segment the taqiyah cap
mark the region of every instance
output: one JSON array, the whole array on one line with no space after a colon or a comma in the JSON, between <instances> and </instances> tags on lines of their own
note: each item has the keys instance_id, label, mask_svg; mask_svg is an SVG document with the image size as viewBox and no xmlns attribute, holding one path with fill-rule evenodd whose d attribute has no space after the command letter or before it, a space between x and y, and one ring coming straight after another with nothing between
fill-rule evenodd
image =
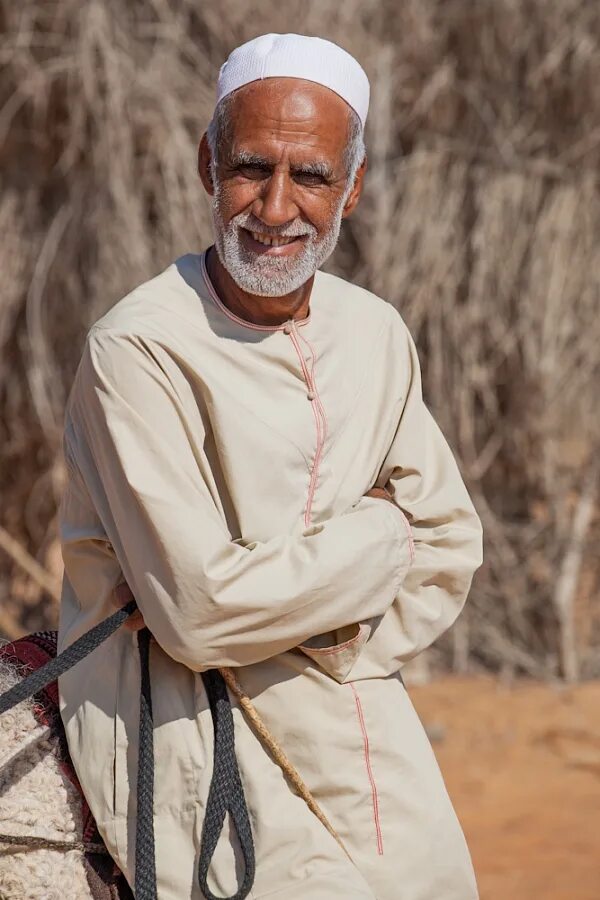
<instances>
[{"instance_id":1,"label":"taqiyah cap","mask_svg":"<svg viewBox=\"0 0 600 900\"><path fill-rule=\"evenodd\" d=\"M242 86L255 81L275 77L285 77L303 79L322 85L337 93L357 114L364 128L369 104L370 86L366 73L354 57L336 44L324 39L294 34L266 34L253 39L235 49L220 69L217 91L217 104L225 97Z\"/></svg>"}]
</instances>

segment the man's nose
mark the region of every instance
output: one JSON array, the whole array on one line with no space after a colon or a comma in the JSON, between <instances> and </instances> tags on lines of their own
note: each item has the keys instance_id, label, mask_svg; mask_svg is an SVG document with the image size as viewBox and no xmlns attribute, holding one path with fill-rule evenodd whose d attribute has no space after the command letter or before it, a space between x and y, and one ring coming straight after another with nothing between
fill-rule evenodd
<instances>
[{"instance_id":1,"label":"man's nose","mask_svg":"<svg viewBox=\"0 0 600 900\"><path fill-rule=\"evenodd\" d=\"M300 213L293 196L293 184L288 174L283 172L275 172L265 181L263 191L253 204L252 211L256 217L260 219L267 225L275 227L284 225L296 219Z\"/></svg>"}]
</instances>

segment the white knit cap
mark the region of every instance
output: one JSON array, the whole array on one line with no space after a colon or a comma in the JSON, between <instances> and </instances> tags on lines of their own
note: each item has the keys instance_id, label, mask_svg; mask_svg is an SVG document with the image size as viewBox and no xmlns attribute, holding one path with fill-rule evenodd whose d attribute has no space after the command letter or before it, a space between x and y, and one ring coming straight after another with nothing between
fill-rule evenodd
<instances>
[{"instance_id":1,"label":"white knit cap","mask_svg":"<svg viewBox=\"0 0 600 900\"><path fill-rule=\"evenodd\" d=\"M337 45L324 39L294 34L266 34L251 40L235 49L220 69L217 91L217 104L226 96L246 84L266 78L283 77L303 79L323 85L338 94L357 113L364 128L368 110L370 89L366 73L354 57Z\"/></svg>"}]
</instances>

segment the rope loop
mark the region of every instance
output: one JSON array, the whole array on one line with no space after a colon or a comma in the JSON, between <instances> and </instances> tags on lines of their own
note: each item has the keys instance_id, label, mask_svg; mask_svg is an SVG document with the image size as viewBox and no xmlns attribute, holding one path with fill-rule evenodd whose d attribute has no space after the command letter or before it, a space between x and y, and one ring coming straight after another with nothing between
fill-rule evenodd
<instances>
[{"instance_id":1,"label":"rope loop","mask_svg":"<svg viewBox=\"0 0 600 900\"><path fill-rule=\"evenodd\" d=\"M219 671L211 670L202 674L210 706L215 735L213 771L202 832L198 872L200 886L207 900L244 900L251 890L255 875L255 854L249 816L235 752L233 715L225 681ZM135 867L135 900L157 900L153 802L154 798L154 761L153 718L150 675L150 631L145 627L138 634L141 679L140 696ZM0 715L39 692L86 657L116 631L137 610L137 603L133 600L84 634L62 652L0 696ZM231 898L217 898L207 886L208 871L228 812L232 817L244 855L245 873L242 885ZM1 835L2 841L34 846L36 839Z\"/></svg>"},{"instance_id":2,"label":"rope loop","mask_svg":"<svg viewBox=\"0 0 600 900\"><path fill-rule=\"evenodd\" d=\"M243 787L235 753L234 726L232 711L226 684L220 672L214 669L201 673L209 702L214 727L214 763L202 830L198 874L199 885L206 900L244 900L250 892L255 876L255 855L249 816L245 800ZM211 892L207 882L210 865L228 813L231 815L242 851L245 867L244 879L236 893L228 898L221 898Z\"/></svg>"}]
</instances>

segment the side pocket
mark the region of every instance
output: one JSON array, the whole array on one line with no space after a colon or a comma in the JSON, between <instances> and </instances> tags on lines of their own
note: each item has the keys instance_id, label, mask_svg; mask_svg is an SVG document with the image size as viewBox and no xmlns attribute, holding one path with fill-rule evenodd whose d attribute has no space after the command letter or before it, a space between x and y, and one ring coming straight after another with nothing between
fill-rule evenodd
<instances>
[{"instance_id":1,"label":"side pocket","mask_svg":"<svg viewBox=\"0 0 600 900\"><path fill-rule=\"evenodd\" d=\"M352 668L371 632L371 625L366 623L357 623L339 631L348 631L350 635L347 640L342 640L338 643L327 646L319 646L321 635L311 639L298 647L308 657L338 682L342 683Z\"/></svg>"}]
</instances>

